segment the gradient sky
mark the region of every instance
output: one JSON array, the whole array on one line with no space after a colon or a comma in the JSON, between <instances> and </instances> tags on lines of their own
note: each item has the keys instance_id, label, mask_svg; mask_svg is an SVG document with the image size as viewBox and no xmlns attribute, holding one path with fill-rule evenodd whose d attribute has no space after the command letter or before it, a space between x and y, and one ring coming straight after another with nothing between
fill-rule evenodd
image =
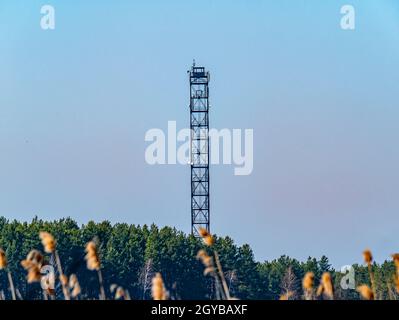
<instances>
[{"instance_id":1,"label":"gradient sky","mask_svg":"<svg viewBox=\"0 0 399 320\"><path fill-rule=\"evenodd\" d=\"M254 128L254 170L251 176L234 176L232 166L212 166L211 171L211 207L212 231L220 235L231 235L239 244L250 243L258 260L272 259L284 254L300 259L327 254L335 267L361 261L361 251L369 246L380 261L399 249L399 97L399 2L395 0L261 1L210 1L121 1L1 0L0 6L0 215L27 221L36 215L43 219L56 219L69 216L84 224L88 220L169 225L190 232L190 168L182 165L149 166L144 162L145 132L152 127L166 129L168 120L176 120L179 129L189 125L187 70L194 59L211 71L211 126L215 128ZM45 4L54 4L56 12L56 30L43 32L40 27L40 7ZM356 8L356 30L347 32L340 28L340 7L350 3Z\"/></svg>"}]
</instances>

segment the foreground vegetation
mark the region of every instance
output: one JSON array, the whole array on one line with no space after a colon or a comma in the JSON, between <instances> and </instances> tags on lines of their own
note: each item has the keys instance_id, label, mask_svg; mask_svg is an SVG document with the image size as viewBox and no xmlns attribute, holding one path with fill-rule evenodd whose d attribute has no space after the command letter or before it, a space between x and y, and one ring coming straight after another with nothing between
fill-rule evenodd
<instances>
[{"instance_id":1,"label":"foreground vegetation","mask_svg":"<svg viewBox=\"0 0 399 320\"><path fill-rule=\"evenodd\" d=\"M0 299L148 299L152 297L158 299L345 299L399 299L399 255L394 255L392 260L379 265L373 262L371 252L364 251L365 265L354 265L356 288L344 290L340 285L343 275L332 268L327 257L323 256L319 259L309 258L304 262L284 256L272 261L257 262L249 245L237 246L230 237L218 238L202 232L203 239L198 239L168 227L163 228L122 224L111 225L108 221L97 223L91 222L81 226L71 219L48 222L36 219L29 223L8 220L0 216ZM43 277L43 266L54 266L56 278ZM43 291L40 283L44 278L56 286Z\"/></svg>"}]
</instances>

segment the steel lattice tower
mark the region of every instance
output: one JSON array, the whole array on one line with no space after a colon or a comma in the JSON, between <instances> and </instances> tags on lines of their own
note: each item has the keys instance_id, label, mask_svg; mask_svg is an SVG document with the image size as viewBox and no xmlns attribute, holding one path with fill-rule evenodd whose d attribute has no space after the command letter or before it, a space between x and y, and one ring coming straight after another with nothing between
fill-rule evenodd
<instances>
[{"instance_id":1,"label":"steel lattice tower","mask_svg":"<svg viewBox=\"0 0 399 320\"><path fill-rule=\"evenodd\" d=\"M192 234L197 237L199 236L199 228L203 228L210 232L210 213L209 190L209 91L208 84L210 79L209 72L206 72L204 67L197 67L194 62L192 68L188 71L190 84L190 104L191 154L191 210Z\"/></svg>"}]
</instances>

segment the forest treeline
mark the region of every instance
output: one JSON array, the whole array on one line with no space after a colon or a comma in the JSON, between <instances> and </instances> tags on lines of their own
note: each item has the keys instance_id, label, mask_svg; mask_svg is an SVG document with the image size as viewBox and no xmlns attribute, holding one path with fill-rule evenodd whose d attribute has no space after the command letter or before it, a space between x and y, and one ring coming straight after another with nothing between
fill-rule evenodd
<instances>
[{"instance_id":1,"label":"forest treeline","mask_svg":"<svg viewBox=\"0 0 399 320\"><path fill-rule=\"evenodd\" d=\"M112 297L110 289L113 285L121 286L128 291L132 299L151 299L151 280L156 273L160 272L171 299L215 299L212 277L204 275L204 266L196 257L200 249L210 250L200 240L170 227L144 226L131 225L123 223L112 224L107 221L96 223L92 221L80 226L73 220L68 218L50 222L36 218L29 222L10 221L0 216L0 246L4 251L8 261L8 269L11 273L18 293L23 299L42 299L41 292L39 284L28 284L25 271L21 263L32 249L44 251L38 235L40 231L49 231L57 241L57 248L65 275L76 274L80 284L82 299L98 298L98 279L96 273L87 269L84 250L86 243L94 239L98 246L107 299ZM214 249L218 252L225 277L231 296L241 299L277 299L282 295L290 291L290 299L302 299L302 279L307 272L313 272L316 288L323 272L330 272L335 290L334 299L360 299L354 287L342 289L341 282L344 275L332 268L327 257L323 256L319 259L309 257L306 261L299 261L284 255L272 261L257 262L249 245L237 246L230 237L215 237ZM393 262L387 261L382 264L372 264L379 298L397 298L396 294L389 284L395 271ZM354 265L355 287L360 284L370 284L367 267L362 265ZM0 269L0 290L5 298L9 298L7 273ZM54 259L51 255L44 253L46 264L52 264Z\"/></svg>"}]
</instances>

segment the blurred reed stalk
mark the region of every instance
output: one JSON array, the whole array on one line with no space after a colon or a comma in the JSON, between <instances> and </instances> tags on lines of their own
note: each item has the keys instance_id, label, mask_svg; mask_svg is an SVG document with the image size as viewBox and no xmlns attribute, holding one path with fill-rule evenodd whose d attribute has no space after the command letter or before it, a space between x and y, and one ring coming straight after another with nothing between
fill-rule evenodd
<instances>
[{"instance_id":1,"label":"blurred reed stalk","mask_svg":"<svg viewBox=\"0 0 399 320\"><path fill-rule=\"evenodd\" d=\"M152 278L152 282L151 293L154 301L155 300L167 300L168 298L168 294L165 287L163 280L163 279L160 273L156 273L156 275Z\"/></svg>"},{"instance_id":2,"label":"blurred reed stalk","mask_svg":"<svg viewBox=\"0 0 399 320\"><path fill-rule=\"evenodd\" d=\"M368 270L371 286L371 291L372 289L374 299L377 299L376 288L374 273L373 274L372 265L373 257L371 251L367 249L363 252L363 257L366 264L367 264Z\"/></svg>"},{"instance_id":3,"label":"blurred reed stalk","mask_svg":"<svg viewBox=\"0 0 399 320\"><path fill-rule=\"evenodd\" d=\"M229 290L223 271L219 256L216 250L213 250L214 258L216 265L216 269L211 258L208 263L206 259L208 255L204 252L200 251L198 257L202 259L203 263L207 269L204 271L213 275L215 280L216 293L220 296L221 299L226 300L232 300ZM199 233L202 238L205 245L209 247L213 246L215 242L214 238L205 228L200 228Z\"/></svg>"},{"instance_id":4,"label":"blurred reed stalk","mask_svg":"<svg viewBox=\"0 0 399 320\"><path fill-rule=\"evenodd\" d=\"M330 273L329 272L325 272L322 274L321 281L319 287L317 291L317 296L319 296L323 295L324 300L325 299L334 300L334 290Z\"/></svg>"},{"instance_id":5,"label":"blurred reed stalk","mask_svg":"<svg viewBox=\"0 0 399 320\"><path fill-rule=\"evenodd\" d=\"M0 249L0 270L3 269L7 272L7 275L11 293L12 297L12 300L16 300L16 296L15 289L12 277L11 272L8 267L8 263L6 255L3 249L1 247Z\"/></svg>"},{"instance_id":6,"label":"blurred reed stalk","mask_svg":"<svg viewBox=\"0 0 399 320\"><path fill-rule=\"evenodd\" d=\"M43 264L43 256L41 252L39 251L34 249L29 252L25 260L22 260L21 263L22 267L27 271L27 280L28 284L34 283L35 282L40 282L42 278L42 274L40 272L41 268Z\"/></svg>"},{"instance_id":7,"label":"blurred reed stalk","mask_svg":"<svg viewBox=\"0 0 399 320\"><path fill-rule=\"evenodd\" d=\"M374 300L375 298L374 294L372 290L368 285L363 285L365 284L358 286L356 290L359 292L363 299L368 300Z\"/></svg>"},{"instance_id":8,"label":"blurred reed stalk","mask_svg":"<svg viewBox=\"0 0 399 320\"><path fill-rule=\"evenodd\" d=\"M225 295L224 295L222 286L220 282L220 280L216 272L216 269L214 264L214 260L212 257L207 254L205 250L202 249L198 251L197 255L197 259L201 261L205 268L204 273L205 276L210 275L213 277L215 288L215 292L216 298L217 300L226 299Z\"/></svg>"},{"instance_id":9,"label":"blurred reed stalk","mask_svg":"<svg viewBox=\"0 0 399 320\"><path fill-rule=\"evenodd\" d=\"M225 278L220 261L217 251L214 251L215 260L218 272L219 272L219 276L221 280L223 287L224 293L227 300L229 300L231 299L229 290Z\"/></svg>"},{"instance_id":10,"label":"blurred reed stalk","mask_svg":"<svg viewBox=\"0 0 399 320\"><path fill-rule=\"evenodd\" d=\"M307 272L304 277L302 282L302 286L304 291L304 296L305 300L314 300L314 273L312 272Z\"/></svg>"},{"instance_id":11,"label":"blurred reed stalk","mask_svg":"<svg viewBox=\"0 0 399 320\"><path fill-rule=\"evenodd\" d=\"M395 266L395 274L393 280L395 287L397 293L399 294L399 253L394 253L396 254L392 254L392 258Z\"/></svg>"},{"instance_id":12,"label":"blurred reed stalk","mask_svg":"<svg viewBox=\"0 0 399 320\"><path fill-rule=\"evenodd\" d=\"M116 292L115 293L114 299L117 300L122 300L120 299L127 300L131 300L129 292L122 287L115 284L112 284L110 287L110 292L112 293Z\"/></svg>"},{"instance_id":13,"label":"blurred reed stalk","mask_svg":"<svg viewBox=\"0 0 399 320\"><path fill-rule=\"evenodd\" d=\"M89 270L96 271L98 276L100 292L100 300L106 300L103 277L102 274L101 269L101 265L98 253L96 243L93 241L91 241L86 244L86 254L85 258L87 262L87 267Z\"/></svg>"},{"instance_id":14,"label":"blurred reed stalk","mask_svg":"<svg viewBox=\"0 0 399 320\"><path fill-rule=\"evenodd\" d=\"M81 288L77 277L75 274L71 274L69 281L69 289L72 290L71 295L71 297L77 299L75 300L79 300L79 296L81 292Z\"/></svg>"}]
</instances>

